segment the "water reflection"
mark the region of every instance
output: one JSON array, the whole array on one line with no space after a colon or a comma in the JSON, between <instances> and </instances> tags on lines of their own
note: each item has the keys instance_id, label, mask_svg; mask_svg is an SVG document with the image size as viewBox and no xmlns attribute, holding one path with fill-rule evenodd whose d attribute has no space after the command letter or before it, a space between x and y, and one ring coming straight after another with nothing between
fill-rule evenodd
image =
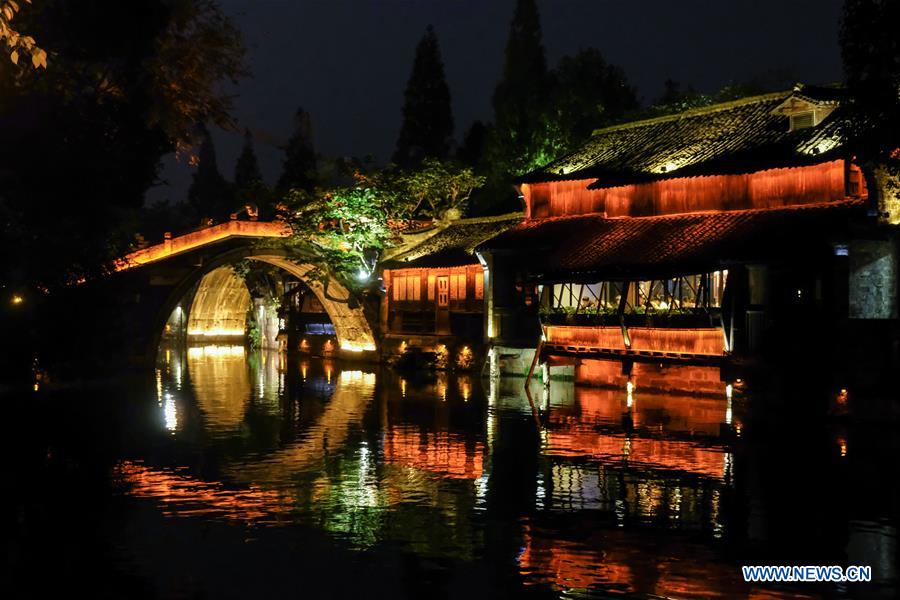
<instances>
[{"instance_id":1,"label":"water reflection","mask_svg":"<svg viewBox=\"0 0 900 600\"><path fill-rule=\"evenodd\" d=\"M740 564L761 556L776 564L817 558L877 565L883 592L895 586L896 524L871 517L841 521L843 540L817 554L804 553L812 544L781 548L785 518L778 507L794 498L789 479L765 480L785 454L776 446L752 447L753 435L734 437L742 423L748 423L748 402L737 389L707 398L578 387L567 381L530 389L539 413L539 428L520 379L485 379L441 373L400 376L391 372L312 359L288 361L285 356L225 345L161 351L156 377L153 425L149 439L119 449L113 473L124 499L149 505L169 523L199 522L252 528L259 537L286 530L301 547L317 533L380 565L395 564L397 553L448 578L477 572L478 584L506 592L512 584L536 592L606 595L611 593L686 598L816 596L821 588L748 586L740 579ZM846 469L874 453L841 426L818 441L798 443L810 457L821 455ZM791 507L796 531L811 531L816 525L801 526L804 517ZM813 501L795 500L795 506L810 506L824 496L811 489ZM889 505L876 515L892 514Z\"/></svg>"}]
</instances>

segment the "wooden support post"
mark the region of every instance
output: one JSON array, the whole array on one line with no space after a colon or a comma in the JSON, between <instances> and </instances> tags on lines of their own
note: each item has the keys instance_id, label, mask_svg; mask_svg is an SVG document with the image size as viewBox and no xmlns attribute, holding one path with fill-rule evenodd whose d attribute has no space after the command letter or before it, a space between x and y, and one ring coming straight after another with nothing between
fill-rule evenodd
<instances>
[{"instance_id":1,"label":"wooden support post","mask_svg":"<svg viewBox=\"0 0 900 600\"><path fill-rule=\"evenodd\" d=\"M625 308L627 304L627 297L631 283L630 281L624 281L619 303L618 312L623 340L624 345L626 349L630 349L631 345L631 341L625 321L624 316Z\"/></svg>"},{"instance_id":2,"label":"wooden support post","mask_svg":"<svg viewBox=\"0 0 900 600\"><path fill-rule=\"evenodd\" d=\"M541 327L541 335L538 341L533 360L527 375L525 385L526 390L528 390L535 369L541 354L544 341L544 336L545 332L543 324ZM529 396L529 400L531 400L530 395Z\"/></svg>"}]
</instances>

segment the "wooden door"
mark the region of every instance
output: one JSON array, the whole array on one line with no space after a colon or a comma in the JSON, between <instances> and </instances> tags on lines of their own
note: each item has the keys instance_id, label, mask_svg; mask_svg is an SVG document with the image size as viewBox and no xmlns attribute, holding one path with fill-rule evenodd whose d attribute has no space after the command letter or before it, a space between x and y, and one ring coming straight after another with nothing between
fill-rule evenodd
<instances>
[{"instance_id":1,"label":"wooden door","mask_svg":"<svg viewBox=\"0 0 900 600\"><path fill-rule=\"evenodd\" d=\"M439 276L436 280L437 284L436 321L436 333L445 334L450 334L449 311L449 276Z\"/></svg>"}]
</instances>

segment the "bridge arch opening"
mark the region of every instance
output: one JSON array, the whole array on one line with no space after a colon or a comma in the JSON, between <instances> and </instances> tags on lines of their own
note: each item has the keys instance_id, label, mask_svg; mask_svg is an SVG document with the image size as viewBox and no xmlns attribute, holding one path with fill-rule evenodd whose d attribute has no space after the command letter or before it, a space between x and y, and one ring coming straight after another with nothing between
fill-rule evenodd
<instances>
[{"instance_id":1,"label":"bridge arch opening","mask_svg":"<svg viewBox=\"0 0 900 600\"><path fill-rule=\"evenodd\" d=\"M189 341L228 340L243 338L247 330L247 315L252 303L251 294L244 280L228 265L212 270L201 278L190 305L186 328L186 333Z\"/></svg>"},{"instance_id":2,"label":"bridge arch opening","mask_svg":"<svg viewBox=\"0 0 900 600\"><path fill-rule=\"evenodd\" d=\"M334 343L329 345L330 353L355 356L376 350L374 335L362 308L351 305L351 294L345 287L332 280L327 286L313 276L314 265L299 264L286 257L275 254L259 254L211 263L178 289L168 303L169 311L164 330L168 333L184 334L189 342L220 342L233 343L244 340L252 324L262 346L272 348L279 347L291 350L304 350L304 338L294 339L287 335L285 314L279 314L290 281L309 299L304 306L315 305L324 318L317 333L334 335ZM268 292L262 291L234 269L240 259L246 259L259 266L264 272L266 266L281 274L281 284L267 286Z\"/></svg>"}]
</instances>

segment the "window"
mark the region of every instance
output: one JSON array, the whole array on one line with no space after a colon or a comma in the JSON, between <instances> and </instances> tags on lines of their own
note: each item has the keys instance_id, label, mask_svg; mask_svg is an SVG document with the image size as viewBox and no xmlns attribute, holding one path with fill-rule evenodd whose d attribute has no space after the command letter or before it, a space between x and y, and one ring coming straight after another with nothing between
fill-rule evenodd
<instances>
[{"instance_id":1,"label":"window","mask_svg":"<svg viewBox=\"0 0 900 600\"><path fill-rule=\"evenodd\" d=\"M419 276L415 275L411 276L394 276L392 285L393 289L392 297L396 301L419 301L421 298L421 281Z\"/></svg>"},{"instance_id":2,"label":"window","mask_svg":"<svg viewBox=\"0 0 900 600\"><path fill-rule=\"evenodd\" d=\"M813 111L806 111L797 113L790 116L790 130L792 131L800 129L809 128L815 126L815 116Z\"/></svg>"},{"instance_id":3,"label":"window","mask_svg":"<svg viewBox=\"0 0 900 600\"><path fill-rule=\"evenodd\" d=\"M479 300L483 299L484 293L484 272L475 272L475 299Z\"/></svg>"},{"instance_id":4,"label":"window","mask_svg":"<svg viewBox=\"0 0 900 600\"><path fill-rule=\"evenodd\" d=\"M455 300L464 301L466 298L466 275L464 274L452 274L449 281L450 291L450 299Z\"/></svg>"}]
</instances>

